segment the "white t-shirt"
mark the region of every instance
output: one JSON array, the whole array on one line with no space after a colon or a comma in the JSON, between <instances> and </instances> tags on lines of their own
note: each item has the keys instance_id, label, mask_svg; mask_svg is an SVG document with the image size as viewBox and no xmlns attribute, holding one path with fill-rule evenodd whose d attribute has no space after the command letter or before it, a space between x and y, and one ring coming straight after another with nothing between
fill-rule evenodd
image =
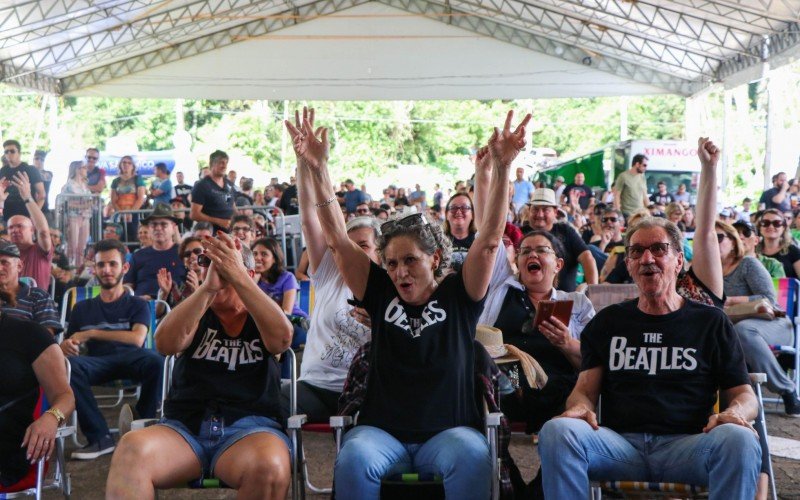
<instances>
[{"instance_id":1,"label":"white t-shirt","mask_svg":"<svg viewBox=\"0 0 800 500\"><path fill-rule=\"evenodd\" d=\"M346 302L353 297L336 265L331 251L327 249L317 269L310 275L315 291L315 302L301 365L301 374L299 379L317 387L333 391L341 392L353 357L359 348L371 338L371 330L354 319L350 314L353 307Z\"/></svg>"}]
</instances>

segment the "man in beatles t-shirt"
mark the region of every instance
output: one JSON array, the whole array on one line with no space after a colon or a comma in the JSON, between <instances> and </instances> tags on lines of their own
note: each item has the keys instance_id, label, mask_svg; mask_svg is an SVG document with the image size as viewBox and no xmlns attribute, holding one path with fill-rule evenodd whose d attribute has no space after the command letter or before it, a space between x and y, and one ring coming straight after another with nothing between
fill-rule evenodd
<instances>
[{"instance_id":1,"label":"man in beatles t-shirt","mask_svg":"<svg viewBox=\"0 0 800 500\"><path fill-rule=\"evenodd\" d=\"M680 230L668 220L647 219L632 228L626 236L626 265L639 289L639 298L604 308L587 326L581 336L582 365L577 384L566 402L567 411L541 428L539 447L545 498L576 498L588 496L589 480L621 480L688 483L709 486L712 498L754 498L762 456L757 437L749 423L757 415L758 405L747 376L742 349L730 321L720 309L687 300L676 293L675 282L684 262ZM721 413L713 412L718 393L727 406ZM602 395L602 422L598 422L597 403Z\"/></svg>"}]
</instances>

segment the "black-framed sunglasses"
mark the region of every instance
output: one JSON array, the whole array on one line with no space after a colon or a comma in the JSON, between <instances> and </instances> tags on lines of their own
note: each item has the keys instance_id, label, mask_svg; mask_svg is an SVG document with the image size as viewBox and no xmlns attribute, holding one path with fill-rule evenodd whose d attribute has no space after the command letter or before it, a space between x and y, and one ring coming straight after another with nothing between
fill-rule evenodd
<instances>
[{"instance_id":1,"label":"black-framed sunglasses","mask_svg":"<svg viewBox=\"0 0 800 500\"><path fill-rule=\"evenodd\" d=\"M726 234L722 233L718 233L716 234L718 242L718 243L722 243L727 236Z\"/></svg>"},{"instance_id":2,"label":"black-framed sunglasses","mask_svg":"<svg viewBox=\"0 0 800 500\"><path fill-rule=\"evenodd\" d=\"M95 161L99 159L99 157L95 156L85 156L86 160L91 161ZM121 163L131 163L126 161Z\"/></svg>"},{"instance_id":3,"label":"black-framed sunglasses","mask_svg":"<svg viewBox=\"0 0 800 500\"><path fill-rule=\"evenodd\" d=\"M5 149L4 152L4 154L14 154L18 153L18 151L14 149Z\"/></svg>"},{"instance_id":4,"label":"black-framed sunglasses","mask_svg":"<svg viewBox=\"0 0 800 500\"><path fill-rule=\"evenodd\" d=\"M603 223L616 223L618 220L618 218L616 217L603 217L602 220Z\"/></svg>"},{"instance_id":5,"label":"black-framed sunglasses","mask_svg":"<svg viewBox=\"0 0 800 500\"><path fill-rule=\"evenodd\" d=\"M733 227L743 234L743 236L747 238L751 237L755 230L754 226L750 223L745 221L739 221L735 223L734 222Z\"/></svg>"},{"instance_id":6,"label":"black-framed sunglasses","mask_svg":"<svg viewBox=\"0 0 800 500\"><path fill-rule=\"evenodd\" d=\"M415 213L383 223L380 228L382 234L390 233L401 228L407 228L419 226L427 226L427 221L422 213Z\"/></svg>"},{"instance_id":7,"label":"black-framed sunglasses","mask_svg":"<svg viewBox=\"0 0 800 500\"><path fill-rule=\"evenodd\" d=\"M641 258L646 250L649 250L654 257L663 257L668 252L670 244L666 242L657 242L648 246L636 245L631 245L625 248L628 258L636 260Z\"/></svg>"},{"instance_id":8,"label":"black-framed sunglasses","mask_svg":"<svg viewBox=\"0 0 800 500\"><path fill-rule=\"evenodd\" d=\"M769 227L770 225L774 227L775 228L779 228L785 226L785 222L782 220L760 220L759 225L763 228Z\"/></svg>"},{"instance_id":9,"label":"black-framed sunglasses","mask_svg":"<svg viewBox=\"0 0 800 500\"><path fill-rule=\"evenodd\" d=\"M198 256L204 253L203 249L198 247L191 250L186 251L182 254L182 258L186 259L187 258L191 257L192 255L196 255Z\"/></svg>"}]
</instances>

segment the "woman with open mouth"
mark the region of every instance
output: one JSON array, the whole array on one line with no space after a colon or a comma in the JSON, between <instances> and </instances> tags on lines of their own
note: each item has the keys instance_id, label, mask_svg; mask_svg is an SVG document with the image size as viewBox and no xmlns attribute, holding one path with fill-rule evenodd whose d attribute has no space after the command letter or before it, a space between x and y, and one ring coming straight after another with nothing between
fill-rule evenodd
<instances>
[{"instance_id":1,"label":"woman with open mouth","mask_svg":"<svg viewBox=\"0 0 800 500\"><path fill-rule=\"evenodd\" d=\"M334 470L337 497L352 499L378 499L382 477L391 473L412 472L442 476L446 498L483 499L490 497L491 461L487 440L481 431L483 418L482 407L475 399L474 354L473 342L479 317L482 310L506 222L504 211L487 212L460 271L445 274L451 255L451 244L437 224L430 224L422 213L383 223L379 243L382 265L375 264L348 238L327 168L328 151L327 128L315 130L305 109L302 124L299 128L286 121L298 160L298 168L312 179L317 210L326 240L345 282L369 314L372 322L372 341L367 389L356 427L346 433ZM492 177L486 196L486 207L508 206L508 179L511 163L525 143L525 128L531 116L527 115L515 129L510 128L514 113L509 112L502 130L496 128L481 159L491 165Z\"/></svg>"}]
</instances>

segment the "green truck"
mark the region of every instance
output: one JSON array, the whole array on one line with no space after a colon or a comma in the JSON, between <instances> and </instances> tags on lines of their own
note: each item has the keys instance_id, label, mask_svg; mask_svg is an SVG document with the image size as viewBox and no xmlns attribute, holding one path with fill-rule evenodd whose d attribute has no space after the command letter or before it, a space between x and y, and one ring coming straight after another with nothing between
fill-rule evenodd
<instances>
[{"instance_id":1,"label":"green truck","mask_svg":"<svg viewBox=\"0 0 800 500\"><path fill-rule=\"evenodd\" d=\"M648 158L648 168L646 174L648 193L657 192L657 182L664 181L669 192L676 191L680 183L684 183L694 202L699 179L700 168L696 147L687 142L681 141L651 140L629 140L609 144L602 148L540 170L533 180L542 181L551 186L557 176L563 176L567 184L571 183L578 172L584 173L587 185L600 192L612 185L617 175L630 168L632 159L637 154L645 154Z\"/></svg>"}]
</instances>

